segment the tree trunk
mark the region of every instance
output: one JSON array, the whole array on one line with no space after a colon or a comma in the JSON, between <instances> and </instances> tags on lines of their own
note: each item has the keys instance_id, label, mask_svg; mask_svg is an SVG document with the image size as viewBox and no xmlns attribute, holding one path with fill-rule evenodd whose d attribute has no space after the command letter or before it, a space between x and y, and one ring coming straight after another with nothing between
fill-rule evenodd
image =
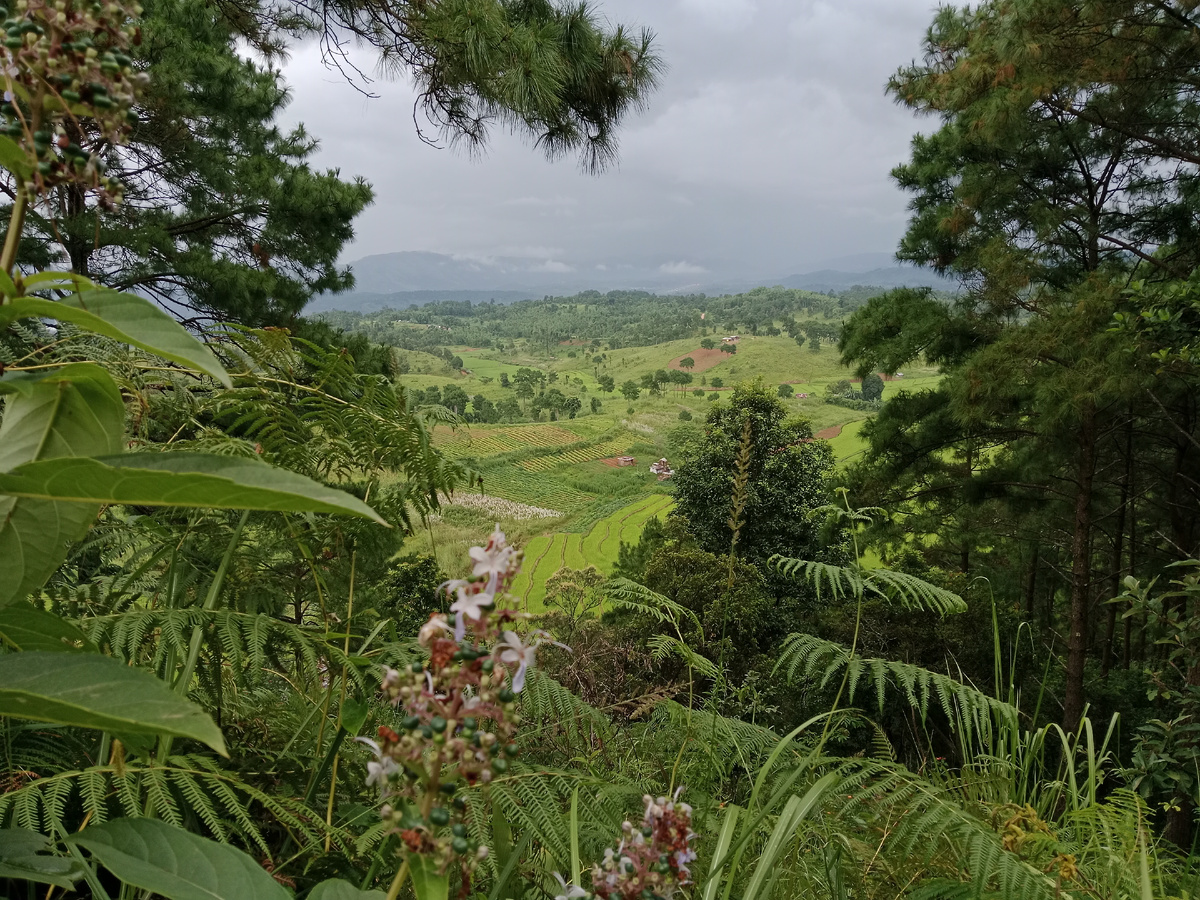
<instances>
[{"instance_id":1,"label":"tree trunk","mask_svg":"<svg viewBox=\"0 0 1200 900\"><path fill-rule=\"evenodd\" d=\"M1092 491L1096 458L1096 416L1094 404L1089 398L1083 405L1083 413L1079 426L1079 443L1077 485L1072 546L1072 570L1063 727L1067 733L1073 733L1078 729L1084 708L1084 679L1086 663L1091 561L1089 552L1092 527Z\"/></svg>"},{"instance_id":2,"label":"tree trunk","mask_svg":"<svg viewBox=\"0 0 1200 900\"><path fill-rule=\"evenodd\" d=\"M1026 596L1026 619L1032 623L1035 615L1035 601L1037 581L1037 570L1040 553L1040 545L1034 542L1032 552L1025 592Z\"/></svg>"},{"instance_id":3,"label":"tree trunk","mask_svg":"<svg viewBox=\"0 0 1200 900\"><path fill-rule=\"evenodd\" d=\"M1132 415L1126 428L1125 471L1122 478L1120 492L1120 502L1115 530L1112 563L1112 581L1107 609L1107 623L1102 666L1102 677L1107 678L1114 655L1114 644L1118 606L1113 600L1121 594L1123 545L1127 510L1129 499L1132 462L1133 422Z\"/></svg>"}]
</instances>

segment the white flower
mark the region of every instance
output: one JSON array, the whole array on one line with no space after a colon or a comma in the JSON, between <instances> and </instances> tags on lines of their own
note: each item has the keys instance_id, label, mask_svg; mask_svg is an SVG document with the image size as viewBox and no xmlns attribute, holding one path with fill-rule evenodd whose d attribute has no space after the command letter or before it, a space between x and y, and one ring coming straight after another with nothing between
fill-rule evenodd
<instances>
[{"instance_id":1,"label":"white flower","mask_svg":"<svg viewBox=\"0 0 1200 900\"><path fill-rule=\"evenodd\" d=\"M536 659L537 639L529 645L524 644L520 636L513 631L504 630L502 640L497 644L501 650L500 657L502 662L508 666L517 665L516 670L512 677L511 689L515 692L520 692L524 686L528 667L533 665Z\"/></svg>"},{"instance_id":2,"label":"white flower","mask_svg":"<svg viewBox=\"0 0 1200 900\"><path fill-rule=\"evenodd\" d=\"M368 763L368 775L365 782L367 786L378 785L381 793L386 789L390 776L399 770L397 763L390 756L384 756L381 748L378 743L371 739L357 736L356 741L370 748L375 755L376 759Z\"/></svg>"},{"instance_id":3,"label":"white flower","mask_svg":"<svg viewBox=\"0 0 1200 900\"><path fill-rule=\"evenodd\" d=\"M421 646L428 646L432 639L437 636L440 632L452 632L443 614L434 614L430 618L420 629L418 635L418 641Z\"/></svg>"},{"instance_id":4,"label":"white flower","mask_svg":"<svg viewBox=\"0 0 1200 900\"><path fill-rule=\"evenodd\" d=\"M367 786L378 785L381 792L386 788L391 775L398 771L399 767L391 757L384 757L379 761L373 761L367 763L368 775L365 782Z\"/></svg>"},{"instance_id":5,"label":"white flower","mask_svg":"<svg viewBox=\"0 0 1200 900\"><path fill-rule=\"evenodd\" d=\"M478 577L487 576L487 591L494 594L499 586L500 579L508 574L516 550L507 546L505 536L497 526L486 547L474 547L469 549L468 554L474 563L473 574Z\"/></svg>"},{"instance_id":6,"label":"white flower","mask_svg":"<svg viewBox=\"0 0 1200 900\"><path fill-rule=\"evenodd\" d=\"M457 589L457 600L450 606L450 610L456 614L454 634L456 641L461 641L465 633L465 617L476 621L480 620L483 610L494 605L494 595L486 592L471 592L469 585L463 585Z\"/></svg>"},{"instance_id":7,"label":"white flower","mask_svg":"<svg viewBox=\"0 0 1200 900\"><path fill-rule=\"evenodd\" d=\"M574 900L589 896L588 892L582 888L576 885L568 883L558 872L554 872L553 876L558 881L561 891L555 898L555 900Z\"/></svg>"}]
</instances>

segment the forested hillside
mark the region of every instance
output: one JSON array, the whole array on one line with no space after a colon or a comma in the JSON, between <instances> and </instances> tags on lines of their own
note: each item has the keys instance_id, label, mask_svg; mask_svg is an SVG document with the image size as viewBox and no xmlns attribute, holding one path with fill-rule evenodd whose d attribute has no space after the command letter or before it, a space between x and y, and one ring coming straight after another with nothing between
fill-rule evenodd
<instances>
[{"instance_id":1,"label":"forested hillside","mask_svg":"<svg viewBox=\"0 0 1200 900\"><path fill-rule=\"evenodd\" d=\"M479 146L497 124L604 177L629 116L651 103L664 67L655 42L587 7L545 0L245 5L18 0L7 13L0 158L7 224L0 259L0 895L51 900L450 900L767 900L772 897L1183 900L1200 895L1200 206L1199 18L1191 2L996 0L937 11L919 56L886 86L892 99L927 118L893 177L911 205L898 257L953 278L960 291L855 289L825 294L774 286L718 297L595 291L508 304L442 302L365 314L299 315L312 296L351 287L338 263L374 190L363 180L313 168L314 138L277 124L290 90L274 60L313 41L332 70L364 87L349 37L387 73L415 83L419 108L443 139Z\"/></svg>"},{"instance_id":2,"label":"forested hillside","mask_svg":"<svg viewBox=\"0 0 1200 900\"><path fill-rule=\"evenodd\" d=\"M509 304L457 302L435 302L400 310L382 310L376 313L327 312L319 319L341 329L362 334L375 342L411 349L460 344L489 348L524 338L529 345L548 351L565 341L600 341L613 348L651 345L702 335L780 334L780 328L803 337L811 329L819 341L835 338L841 329L835 325L822 329L821 322L836 322L882 291L864 287L829 295L779 287L759 287L747 293L710 298L703 295L662 296L640 291L585 292L571 297L552 297Z\"/></svg>"}]
</instances>

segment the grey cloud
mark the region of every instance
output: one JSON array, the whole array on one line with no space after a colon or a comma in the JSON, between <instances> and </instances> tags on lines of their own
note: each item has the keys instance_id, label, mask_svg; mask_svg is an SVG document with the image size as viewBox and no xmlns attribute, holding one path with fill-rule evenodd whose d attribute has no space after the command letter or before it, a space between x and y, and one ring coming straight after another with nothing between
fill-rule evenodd
<instances>
[{"instance_id":1,"label":"grey cloud","mask_svg":"<svg viewBox=\"0 0 1200 900\"><path fill-rule=\"evenodd\" d=\"M888 170L906 157L911 134L929 126L898 107L883 93L887 77L917 54L935 4L921 0L599 0L609 20L651 27L669 67L647 113L629 120L623 132L620 164L600 177L583 176L571 160L548 163L526 141L498 131L483 156L427 147L414 133L412 88L404 83L379 83L380 100L365 99L322 65L315 47L299 47L284 73L294 90L288 118L302 122L322 141L319 163L372 181L377 203L363 215L346 259L396 251L428 251L482 258L523 257L543 271L619 271L623 265L686 272L742 273L764 278L822 266L834 256L892 250L904 229L906 199L889 180Z\"/></svg>"}]
</instances>

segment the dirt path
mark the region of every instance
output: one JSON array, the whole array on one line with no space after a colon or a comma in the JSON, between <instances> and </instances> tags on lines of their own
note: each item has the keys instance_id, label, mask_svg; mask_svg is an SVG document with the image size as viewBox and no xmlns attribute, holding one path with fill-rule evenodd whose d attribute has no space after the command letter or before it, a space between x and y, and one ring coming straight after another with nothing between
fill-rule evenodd
<instances>
[{"instance_id":1,"label":"dirt path","mask_svg":"<svg viewBox=\"0 0 1200 900\"><path fill-rule=\"evenodd\" d=\"M674 359L668 363L668 367L676 370L700 373L708 370L718 365L729 358L731 354L724 353L715 348L711 349L697 348L697 349ZM690 356L695 362L693 369L685 370L678 365L679 361Z\"/></svg>"},{"instance_id":2,"label":"dirt path","mask_svg":"<svg viewBox=\"0 0 1200 900\"><path fill-rule=\"evenodd\" d=\"M815 434L816 439L831 440L839 436L843 428L843 425L835 425L823 429Z\"/></svg>"}]
</instances>

